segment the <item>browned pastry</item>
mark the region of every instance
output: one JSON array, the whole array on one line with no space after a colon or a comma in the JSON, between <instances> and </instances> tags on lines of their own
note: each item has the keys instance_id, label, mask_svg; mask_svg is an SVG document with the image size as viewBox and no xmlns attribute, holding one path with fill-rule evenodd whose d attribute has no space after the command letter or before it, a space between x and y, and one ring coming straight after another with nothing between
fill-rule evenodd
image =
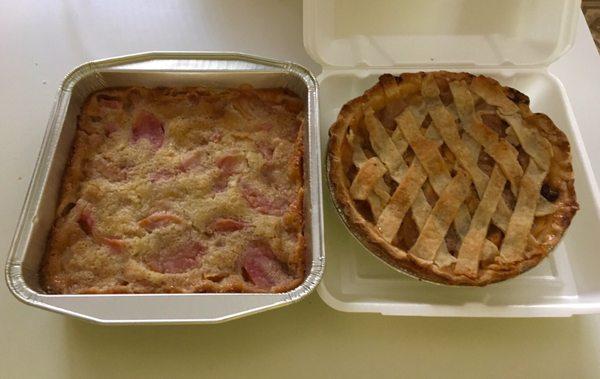
<instances>
[{"instance_id":1,"label":"browned pastry","mask_svg":"<svg viewBox=\"0 0 600 379\"><path fill-rule=\"evenodd\" d=\"M528 97L489 78L466 73L433 72L381 76L377 84L360 97L345 104L330 131L327 160L330 187L336 205L349 228L376 255L394 267L423 279L448 284L481 286L513 277L535 266L556 246L578 209L568 139L545 114L531 113Z\"/></svg>"},{"instance_id":2,"label":"browned pastry","mask_svg":"<svg viewBox=\"0 0 600 379\"><path fill-rule=\"evenodd\" d=\"M185 88L181 89L129 87L103 90L90 95L81 112L72 155L65 174L54 226L41 272L42 284L49 293L148 293L171 292L283 292L298 286L304 278L305 250L303 231L303 176L302 172L304 104L296 95L284 89L255 89L247 86L237 89Z\"/></svg>"}]
</instances>

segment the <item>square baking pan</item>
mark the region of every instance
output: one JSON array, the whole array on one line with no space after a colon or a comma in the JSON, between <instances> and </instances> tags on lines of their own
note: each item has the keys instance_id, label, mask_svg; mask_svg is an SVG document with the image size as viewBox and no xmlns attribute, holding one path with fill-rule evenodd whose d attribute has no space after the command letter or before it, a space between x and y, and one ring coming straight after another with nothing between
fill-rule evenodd
<instances>
[{"instance_id":1,"label":"square baking pan","mask_svg":"<svg viewBox=\"0 0 600 379\"><path fill-rule=\"evenodd\" d=\"M6 267L6 277L9 288L18 299L30 305L101 323L119 324L128 323L215 323L282 306L298 301L315 289L323 274L325 259L323 245L320 154L320 138L317 125L318 119L317 83L312 74L299 65L235 53L151 52L90 62L79 66L66 76L61 86L50 118L11 247ZM298 287L286 293L268 294L208 293L182 294L133 294L53 295L44 293L39 284L39 266L45 251L48 235L53 223L62 177L70 152L77 125L77 117L83 103L89 94L102 88L124 86L168 87L207 86L223 88L236 87L242 84L249 84L257 88L276 87L288 88L304 99L307 112L304 137L304 164L305 192L304 207L307 248L307 272L304 282Z\"/></svg>"}]
</instances>

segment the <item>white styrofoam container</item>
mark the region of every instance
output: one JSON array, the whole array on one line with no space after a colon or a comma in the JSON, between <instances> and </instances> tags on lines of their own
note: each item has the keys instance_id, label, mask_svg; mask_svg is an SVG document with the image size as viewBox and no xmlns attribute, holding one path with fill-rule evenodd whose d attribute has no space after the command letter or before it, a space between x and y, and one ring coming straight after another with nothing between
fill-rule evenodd
<instances>
[{"instance_id":1,"label":"white styrofoam container","mask_svg":"<svg viewBox=\"0 0 600 379\"><path fill-rule=\"evenodd\" d=\"M324 68L318 79L320 86L320 124L322 141L328 141L327 131L345 102L360 95L375 83L380 74L435 70L465 71L484 74L529 95L533 112L547 113L567 135L571 143L577 196L581 207L564 238L551 255L532 270L514 279L480 288L441 286L412 279L382 264L359 243L344 226L333 205L329 193L324 193L325 245L329 263L318 291L324 302L338 310L352 312L372 312L394 315L497 317L553 317L600 312L600 260L595 235L600 229L599 191L565 90L559 79L548 72L548 65L564 54L571 46L580 9L580 0L422 0L377 0L366 2L358 0L304 0L304 44L307 51Z\"/></svg>"}]
</instances>

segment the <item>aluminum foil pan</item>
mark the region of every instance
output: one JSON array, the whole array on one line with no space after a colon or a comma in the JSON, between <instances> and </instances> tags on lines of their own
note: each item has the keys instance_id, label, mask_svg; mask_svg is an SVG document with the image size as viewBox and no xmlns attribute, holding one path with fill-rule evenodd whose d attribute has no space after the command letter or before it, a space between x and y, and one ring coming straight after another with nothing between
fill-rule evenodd
<instances>
[{"instance_id":1,"label":"aluminum foil pan","mask_svg":"<svg viewBox=\"0 0 600 379\"><path fill-rule=\"evenodd\" d=\"M320 144L318 126L318 87L316 79L308 70L296 64L235 53L151 52L90 62L79 66L66 76L60 88L47 128L10 250L6 267L6 280L11 291L20 300L31 305L80 318L105 324L174 323L215 323L286 305L298 301L315 289L323 274L325 260L323 242L320 154ZM303 283L294 290L279 294L127 294L105 295L48 295L41 290L38 279L38 268L46 246L47 237L52 225L63 172L68 159L77 124L77 116L84 101L91 92L107 87L135 85L176 87L202 85L220 87L234 87L246 82L256 87L287 87L305 99L307 111L305 139L305 235L307 239L307 275Z\"/></svg>"}]
</instances>

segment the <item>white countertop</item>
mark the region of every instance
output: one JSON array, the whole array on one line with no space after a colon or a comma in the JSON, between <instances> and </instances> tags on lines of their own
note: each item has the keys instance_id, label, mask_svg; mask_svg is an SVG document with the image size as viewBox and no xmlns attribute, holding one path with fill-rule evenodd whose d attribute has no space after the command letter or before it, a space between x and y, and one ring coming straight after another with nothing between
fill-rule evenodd
<instances>
[{"instance_id":1,"label":"white countertop","mask_svg":"<svg viewBox=\"0 0 600 379\"><path fill-rule=\"evenodd\" d=\"M14 299L0 280L0 378L51 377L186 377L280 376L293 377L315 376L462 377L477 374L487 377L600 377L600 316L582 316L560 319L467 319L399 317L341 313L328 308L315 293L298 304L224 324L209 326L152 326L102 327L26 306ZM3 121L0 130L0 171L1 177L0 260L4 263L56 91L65 74L78 64L95 59L150 50L223 50L241 51L300 63L318 73L320 67L307 56L302 45L302 5L300 1L202 1L140 2L10 1L0 1L0 112ZM582 16L574 48L551 67L567 90L598 181L600 177L600 60Z\"/></svg>"}]
</instances>

